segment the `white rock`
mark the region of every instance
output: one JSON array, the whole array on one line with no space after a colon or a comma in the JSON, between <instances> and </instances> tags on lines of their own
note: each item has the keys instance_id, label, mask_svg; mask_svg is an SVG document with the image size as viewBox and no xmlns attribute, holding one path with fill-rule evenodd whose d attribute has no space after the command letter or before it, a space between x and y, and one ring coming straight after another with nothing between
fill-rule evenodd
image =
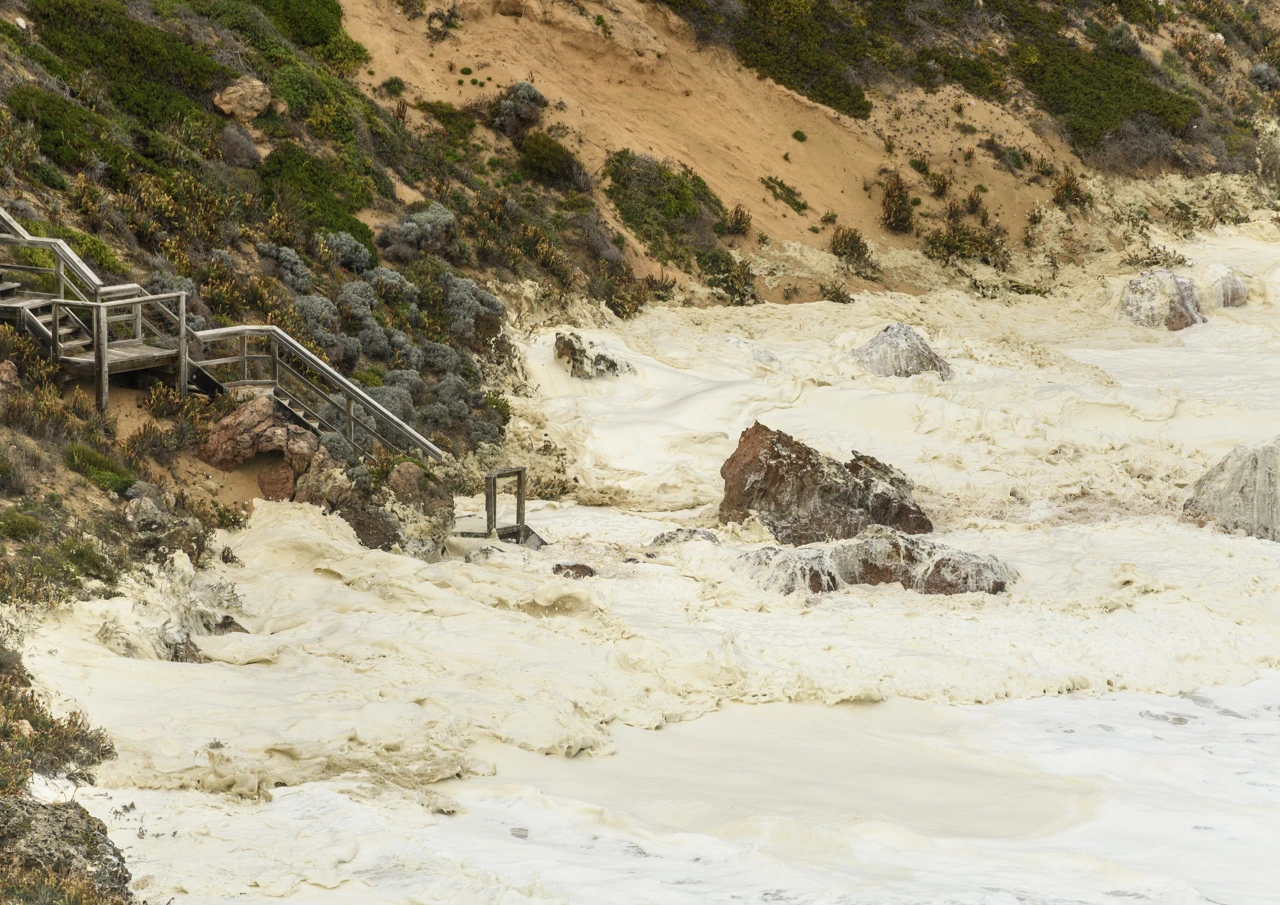
<instances>
[{"instance_id":1,"label":"white rock","mask_svg":"<svg viewBox=\"0 0 1280 905\"><path fill-rule=\"evenodd\" d=\"M1224 529L1241 531L1256 537L1280 542L1280 436L1270 441L1252 446L1240 445L1212 467L1197 483L1183 510L1188 516L1216 520Z\"/></svg>"},{"instance_id":2,"label":"white rock","mask_svg":"<svg viewBox=\"0 0 1280 905\"><path fill-rule=\"evenodd\" d=\"M943 380L950 379L951 369L945 360L935 352L915 330L905 324L897 323L885 328L868 342L853 353L855 360L869 372L882 376L908 377L927 371L936 371Z\"/></svg>"},{"instance_id":3,"label":"white rock","mask_svg":"<svg viewBox=\"0 0 1280 905\"><path fill-rule=\"evenodd\" d=\"M1200 269L1193 278L1204 302L1207 306L1221 308L1244 306L1248 293L1247 284L1230 268L1221 264L1210 264Z\"/></svg>"},{"instance_id":4,"label":"white rock","mask_svg":"<svg viewBox=\"0 0 1280 905\"><path fill-rule=\"evenodd\" d=\"M1121 312L1127 319L1140 326L1155 328L1164 327L1174 332L1204 322L1196 287L1190 280L1173 274L1170 270L1163 268L1145 272L1131 279L1123 290L1121 298Z\"/></svg>"}]
</instances>

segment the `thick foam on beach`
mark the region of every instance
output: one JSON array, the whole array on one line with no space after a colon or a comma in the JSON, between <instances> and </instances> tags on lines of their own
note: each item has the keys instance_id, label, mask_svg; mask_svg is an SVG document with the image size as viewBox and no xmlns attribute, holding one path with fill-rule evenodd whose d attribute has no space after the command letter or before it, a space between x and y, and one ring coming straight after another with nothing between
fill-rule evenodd
<instances>
[{"instance_id":1,"label":"thick foam on beach","mask_svg":"<svg viewBox=\"0 0 1280 905\"><path fill-rule=\"evenodd\" d=\"M532 501L528 520L551 544L536 552L509 545L459 542L439 564L362 548L345 522L303 505L258 503L247 529L220 538L242 561L193 576L180 563L108 600L88 601L32 636L26 662L58 703L81 708L110 732L120 753L77 798L112 827L147 898L196 902L558 902L1050 903L1271 901L1280 779L1280 677L1280 544L1221 533L1180 519L1190 484L1233 445L1280 435L1280 367L1265 245L1240 234L1190 252L1241 268L1257 291L1246 309L1210 312L1210 323L1173 335L1119 326L1104 286L1061 305L1038 297L1015 309L954 292L748 309L650 309L635 320L581 333L631 368L613 379L576 380L554 358L554 330L522 338L531 396L518 401L515 429L563 447L578 485L621 506ZM1001 557L1018 575L1007 595L923 596L894 585L784 595L748 554L770 540L761 525L718 526L719 467L755 419L835 456L867 452L907 472L947 545ZM889 321L916 323L955 374L883 379L863 372L851 354ZM214 593L249 632L197 638L206 664L169 663L154 656L155 638ZM588 563L598 574L580 582L552 574L557 562ZM675 528L709 528L718 534L653 544Z\"/></svg>"}]
</instances>

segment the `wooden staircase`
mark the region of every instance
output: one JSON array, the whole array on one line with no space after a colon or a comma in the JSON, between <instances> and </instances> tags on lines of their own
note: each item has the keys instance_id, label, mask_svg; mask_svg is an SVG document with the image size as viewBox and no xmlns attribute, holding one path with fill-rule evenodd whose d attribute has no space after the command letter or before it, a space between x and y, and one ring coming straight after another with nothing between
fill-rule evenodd
<instances>
[{"instance_id":1,"label":"wooden staircase","mask_svg":"<svg viewBox=\"0 0 1280 905\"><path fill-rule=\"evenodd\" d=\"M192 391L268 394L289 418L317 433L332 432L345 436L363 457L383 452L442 461L442 451L285 331L270 325L245 325L196 331L187 325L185 293L149 294L137 284L106 285L64 241L34 236L0 206L0 254L7 248L39 249L51 253L55 263L51 268L0 260L0 319L33 336L66 374L94 376L98 408L107 409L111 374L154 369L173 379L180 394Z\"/></svg>"}]
</instances>

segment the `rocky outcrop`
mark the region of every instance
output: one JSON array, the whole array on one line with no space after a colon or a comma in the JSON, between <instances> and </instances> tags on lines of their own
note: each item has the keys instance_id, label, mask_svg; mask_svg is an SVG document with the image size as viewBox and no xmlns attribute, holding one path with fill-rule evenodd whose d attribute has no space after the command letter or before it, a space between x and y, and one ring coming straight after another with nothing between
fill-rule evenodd
<instances>
[{"instance_id":1,"label":"rocky outcrop","mask_svg":"<svg viewBox=\"0 0 1280 905\"><path fill-rule=\"evenodd\" d=\"M929 371L936 372L944 381L951 377L951 369L947 362L932 349L920 334L906 324L896 323L886 327L868 342L853 353L855 360L869 372L882 376L908 377Z\"/></svg>"},{"instance_id":2,"label":"rocky outcrop","mask_svg":"<svg viewBox=\"0 0 1280 905\"><path fill-rule=\"evenodd\" d=\"M218 110L242 122L250 122L265 112L271 102L271 91L263 82L255 78L245 76L236 80L214 95L214 103Z\"/></svg>"},{"instance_id":3,"label":"rocky outcrop","mask_svg":"<svg viewBox=\"0 0 1280 905\"><path fill-rule=\"evenodd\" d=\"M30 872L48 872L60 877L81 878L98 892L93 901L133 902L129 887L131 878L122 853L110 840L105 825L75 802L47 803L17 796L0 798L0 861ZM20 896L17 901L28 901Z\"/></svg>"},{"instance_id":4,"label":"rocky outcrop","mask_svg":"<svg viewBox=\"0 0 1280 905\"><path fill-rule=\"evenodd\" d=\"M1166 268L1144 272L1130 280L1122 292L1121 301L1121 312L1127 319L1140 326L1178 331L1205 321L1201 309L1198 290L1190 280L1176 275Z\"/></svg>"},{"instance_id":5,"label":"rocky outcrop","mask_svg":"<svg viewBox=\"0 0 1280 905\"><path fill-rule=\"evenodd\" d=\"M1183 510L1189 517L1212 520L1227 530L1241 531L1252 536L1273 541L1280 541L1280 437L1267 442L1251 446L1240 445L1218 462L1197 482Z\"/></svg>"},{"instance_id":6,"label":"rocky outcrop","mask_svg":"<svg viewBox=\"0 0 1280 905\"><path fill-rule=\"evenodd\" d=\"M1247 285L1231 268L1217 263L1205 266L1197 275L1197 281L1202 291L1202 296L1208 306L1220 308L1241 307L1246 304L1248 293Z\"/></svg>"},{"instance_id":7,"label":"rocky outcrop","mask_svg":"<svg viewBox=\"0 0 1280 905\"><path fill-rule=\"evenodd\" d=\"M558 360L565 364L573 377L586 380L607 377L614 377L631 370L630 365L603 353L595 351L595 345L583 340L578 333L557 333L555 343L555 355Z\"/></svg>"},{"instance_id":8,"label":"rocky outcrop","mask_svg":"<svg viewBox=\"0 0 1280 905\"><path fill-rule=\"evenodd\" d=\"M593 577L596 575L596 571L591 567L587 565L579 563L559 563L554 566L552 571L554 575L561 577L577 580Z\"/></svg>"},{"instance_id":9,"label":"rocky outcrop","mask_svg":"<svg viewBox=\"0 0 1280 905\"><path fill-rule=\"evenodd\" d=\"M919 536L910 536L884 526L871 526L851 542L791 549L767 547L748 553L744 558L766 588L786 594L801 590L817 593L832 591L848 585L874 585L895 583L924 594L945 595L974 592L994 594L1004 592L1013 582L1015 573L1004 563L995 557L964 552Z\"/></svg>"},{"instance_id":10,"label":"rocky outcrop","mask_svg":"<svg viewBox=\"0 0 1280 905\"><path fill-rule=\"evenodd\" d=\"M126 504L123 512L125 523L133 532L131 549L138 558L164 561L172 554L179 551L185 552L193 561L198 561L204 550L207 529L198 519L173 512L174 498L153 484L138 480L125 493Z\"/></svg>"},{"instance_id":11,"label":"rocky outcrop","mask_svg":"<svg viewBox=\"0 0 1280 905\"><path fill-rule=\"evenodd\" d=\"M654 547L685 543L696 540L704 541L718 545L720 541L717 535L708 529L700 528L680 528L657 535L649 544Z\"/></svg>"},{"instance_id":12,"label":"rocky outcrop","mask_svg":"<svg viewBox=\"0 0 1280 905\"><path fill-rule=\"evenodd\" d=\"M297 478L307 471L318 446L318 440L314 434L304 428L283 421L277 414L271 398L261 397L244 405L214 425L198 453L203 460L223 470L230 470L264 453L281 453L282 460L264 470L259 477L259 488L266 500L287 500L295 493Z\"/></svg>"},{"instance_id":13,"label":"rocky outcrop","mask_svg":"<svg viewBox=\"0 0 1280 905\"><path fill-rule=\"evenodd\" d=\"M419 466L408 462L397 464L382 487L375 491L365 482L353 481L342 463L332 458L326 449L321 448L314 456L305 474L297 481L295 501L313 504L338 514L352 527L362 544L369 548L388 550L397 547L409 554L425 560L438 559L453 528L455 515L452 495Z\"/></svg>"},{"instance_id":14,"label":"rocky outcrop","mask_svg":"<svg viewBox=\"0 0 1280 905\"><path fill-rule=\"evenodd\" d=\"M17 369L16 364L11 360L0 361L0 398L11 392L18 391L21 387L20 378Z\"/></svg>"},{"instance_id":15,"label":"rocky outcrop","mask_svg":"<svg viewBox=\"0 0 1280 905\"><path fill-rule=\"evenodd\" d=\"M754 513L782 543L797 545L855 537L871 524L887 525L910 535L930 532L933 525L912 497L913 483L900 472L879 460L855 452L849 463L841 464L783 433L757 423L742 433L737 449L721 468L726 492L718 513L722 522L741 522Z\"/></svg>"},{"instance_id":16,"label":"rocky outcrop","mask_svg":"<svg viewBox=\"0 0 1280 905\"><path fill-rule=\"evenodd\" d=\"M305 429L292 424L285 424L277 415L271 398L263 396L245 404L213 426L199 451L200 459L222 470L231 470L265 452L282 452L287 462L296 469L308 463L319 445L315 435Z\"/></svg>"}]
</instances>

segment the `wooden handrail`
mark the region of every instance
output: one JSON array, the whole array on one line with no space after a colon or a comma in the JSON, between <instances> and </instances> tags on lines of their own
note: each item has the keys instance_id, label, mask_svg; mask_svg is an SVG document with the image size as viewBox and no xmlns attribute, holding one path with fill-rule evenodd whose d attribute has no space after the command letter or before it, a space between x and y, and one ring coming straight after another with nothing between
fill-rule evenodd
<instances>
[{"instance_id":1,"label":"wooden handrail","mask_svg":"<svg viewBox=\"0 0 1280 905\"><path fill-rule=\"evenodd\" d=\"M270 338L275 344L301 360L310 368L349 399L354 401L388 424L406 441L437 462L443 461L443 452L437 447L371 397L361 388L347 379L282 329L273 325L243 325L189 332L201 344L255 336ZM200 367L202 362L191 361ZM369 431L381 439L376 431Z\"/></svg>"}]
</instances>

